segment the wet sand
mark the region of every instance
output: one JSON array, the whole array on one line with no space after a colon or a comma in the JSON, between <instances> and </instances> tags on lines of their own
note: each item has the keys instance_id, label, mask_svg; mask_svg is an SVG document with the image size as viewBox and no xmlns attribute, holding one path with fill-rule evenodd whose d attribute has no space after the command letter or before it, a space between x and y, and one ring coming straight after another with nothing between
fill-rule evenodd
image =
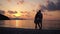
<instances>
[{"instance_id":1,"label":"wet sand","mask_svg":"<svg viewBox=\"0 0 60 34\"><path fill-rule=\"evenodd\" d=\"M60 34L60 30L44 30L34 29L30 29L18 28L10 28L4 27L0 27L0 34Z\"/></svg>"}]
</instances>

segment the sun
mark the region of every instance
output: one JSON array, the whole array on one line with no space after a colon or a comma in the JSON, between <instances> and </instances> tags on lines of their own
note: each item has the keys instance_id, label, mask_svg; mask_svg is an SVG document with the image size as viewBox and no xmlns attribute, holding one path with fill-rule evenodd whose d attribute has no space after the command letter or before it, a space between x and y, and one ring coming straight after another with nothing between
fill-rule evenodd
<instances>
[{"instance_id":1,"label":"sun","mask_svg":"<svg viewBox=\"0 0 60 34\"><path fill-rule=\"evenodd\" d=\"M17 17L21 16L21 13L18 13L14 14L15 17Z\"/></svg>"},{"instance_id":2,"label":"sun","mask_svg":"<svg viewBox=\"0 0 60 34\"><path fill-rule=\"evenodd\" d=\"M17 17L22 15L20 14L15 14L16 17L17 15Z\"/></svg>"}]
</instances>

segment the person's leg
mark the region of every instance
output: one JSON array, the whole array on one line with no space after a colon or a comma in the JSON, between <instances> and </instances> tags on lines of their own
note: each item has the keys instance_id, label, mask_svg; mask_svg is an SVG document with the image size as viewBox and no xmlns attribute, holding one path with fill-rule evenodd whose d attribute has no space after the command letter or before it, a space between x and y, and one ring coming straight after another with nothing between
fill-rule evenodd
<instances>
[{"instance_id":1,"label":"person's leg","mask_svg":"<svg viewBox=\"0 0 60 34\"><path fill-rule=\"evenodd\" d=\"M40 30L41 25L40 27L40 23L38 23L38 26Z\"/></svg>"},{"instance_id":2,"label":"person's leg","mask_svg":"<svg viewBox=\"0 0 60 34\"><path fill-rule=\"evenodd\" d=\"M35 29L37 29L37 23L35 23Z\"/></svg>"},{"instance_id":3,"label":"person's leg","mask_svg":"<svg viewBox=\"0 0 60 34\"><path fill-rule=\"evenodd\" d=\"M38 23L39 29L42 29L42 23Z\"/></svg>"},{"instance_id":4,"label":"person's leg","mask_svg":"<svg viewBox=\"0 0 60 34\"><path fill-rule=\"evenodd\" d=\"M42 23L40 23L40 29L42 29Z\"/></svg>"}]
</instances>

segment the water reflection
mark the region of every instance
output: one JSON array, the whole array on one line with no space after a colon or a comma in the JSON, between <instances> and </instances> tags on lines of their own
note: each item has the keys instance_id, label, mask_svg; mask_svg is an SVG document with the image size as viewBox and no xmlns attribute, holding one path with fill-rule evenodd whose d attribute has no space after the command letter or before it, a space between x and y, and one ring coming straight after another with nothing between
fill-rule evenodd
<instances>
[{"instance_id":1,"label":"water reflection","mask_svg":"<svg viewBox=\"0 0 60 34\"><path fill-rule=\"evenodd\" d=\"M0 24L0 27L6 27L17 28L34 28L34 23L30 20L2 20L4 21L0 21L2 24Z\"/></svg>"},{"instance_id":2,"label":"water reflection","mask_svg":"<svg viewBox=\"0 0 60 34\"><path fill-rule=\"evenodd\" d=\"M16 27L16 21L14 20L5 20L4 24L5 22L4 27Z\"/></svg>"},{"instance_id":3,"label":"water reflection","mask_svg":"<svg viewBox=\"0 0 60 34\"><path fill-rule=\"evenodd\" d=\"M16 20L16 27L19 28L34 28L34 24L32 20Z\"/></svg>"},{"instance_id":4,"label":"water reflection","mask_svg":"<svg viewBox=\"0 0 60 34\"><path fill-rule=\"evenodd\" d=\"M15 27L16 23L16 21L14 20L0 20L0 27Z\"/></svg>"},{"instance_id":5,"label":"water reflection","mask_svg":"<svg viewBox=\"0 0 60 34\"><path fill-rule=\"evenodd\" d=\"M2 27L3 26L5 21L4 20L0 20L0 27Z\"/></svg>"},{"instance_id":6,"label":"water reflection","mask_svg":"<svg viewBox=\"0 0 60 34\"><path fill-rule=\"evenodd\" d=\"M16 21L16 27L19 28L17 27L22 27L22 23L24 22L17 20Z\"/></svg>"},{"instance_id":7,"label":"water reflection","mask_svg":"<svg viewBox=\"0 0 60 34\"><path fill-rule=\"evenodd\" d=\"M35 26L33 20L0 20L0 27L5 27L18 28L26 28L35 29L34 26ZM42 27L44 29L60 29L60 21L56 20L58 21L52 20L53 21L47 20L43 20Z\"/></svg>"}]
</instances>

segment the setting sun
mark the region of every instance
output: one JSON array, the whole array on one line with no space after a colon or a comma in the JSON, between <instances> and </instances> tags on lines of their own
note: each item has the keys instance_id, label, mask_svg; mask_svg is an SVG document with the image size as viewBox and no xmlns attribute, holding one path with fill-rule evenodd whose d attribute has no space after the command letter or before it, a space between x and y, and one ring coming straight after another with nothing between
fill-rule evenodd
<instances>
[{"instance_id":1,"label":"setting sun","mask_svg":"<svg viewBox=\"0 0 60 34\"><path fill-rule=\"evenodd\" d=\"M21 15L21 13L16 13L18 14L12 14L16 17L22 16Z\"/></svg>"}]
</instances>

